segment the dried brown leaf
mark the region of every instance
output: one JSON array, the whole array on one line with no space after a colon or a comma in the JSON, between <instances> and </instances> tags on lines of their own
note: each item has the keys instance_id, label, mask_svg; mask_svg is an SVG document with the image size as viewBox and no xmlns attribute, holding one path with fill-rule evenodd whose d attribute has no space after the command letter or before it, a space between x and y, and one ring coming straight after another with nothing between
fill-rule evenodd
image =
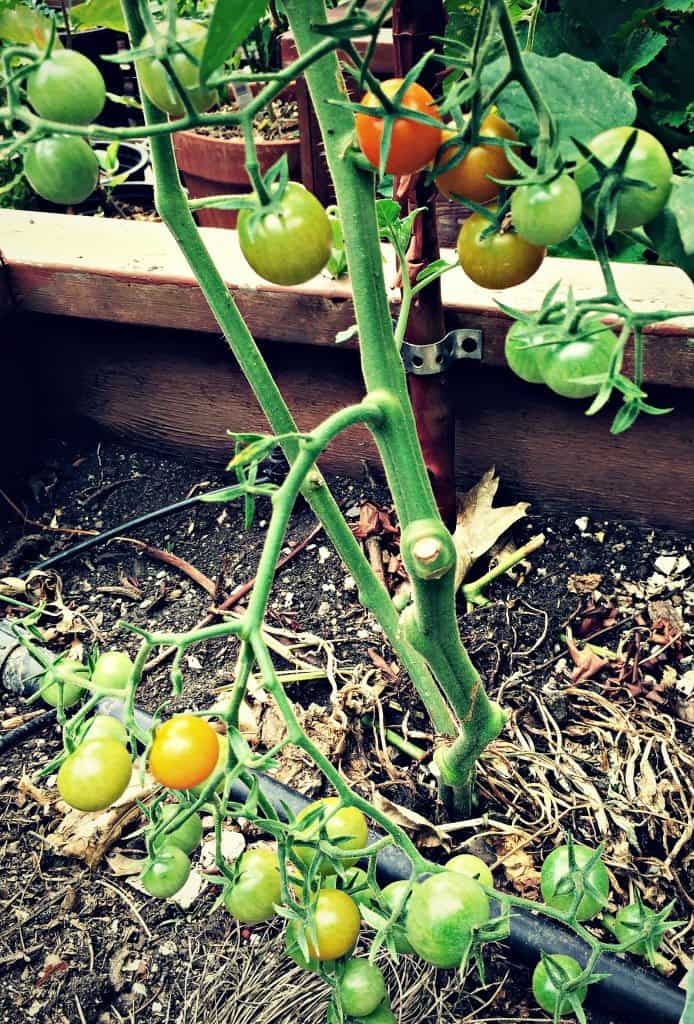
<instances>
[{"instance_id":1,"label":"dried brown leaf","mask_svg":"<svg viewBox=\"0 0 694 1024\"><path fill-rule=\"evenodd\" d=\"M511 526L525 515L529 506L528 502L520 502L511 506L493 507L493 502L500 482L493 467L488 470L474 487L458 497L457 525L453 536L457 554L456 589L463 583L475 561L488 551L494 544Z\"/></svg>"}]
</instances>

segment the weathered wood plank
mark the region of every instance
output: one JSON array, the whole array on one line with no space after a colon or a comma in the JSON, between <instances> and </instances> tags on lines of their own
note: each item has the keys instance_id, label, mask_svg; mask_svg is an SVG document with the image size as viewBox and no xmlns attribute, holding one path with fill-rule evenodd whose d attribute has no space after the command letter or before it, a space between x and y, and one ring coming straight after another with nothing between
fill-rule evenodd
<instances>
[{"instance_id":1,"label":"weathered wood plank","mask_svg":"<svg viewBox=\"0 0 694 1024\"><path fill-rule=\"evenodd\" d=\"M609 434L610 410L592 419L583 415L587 403L566 401L513 378L502 370L468 362L458 365L454 378L457 419L458 476L461 486L467 486L495 463L508 494L551 507L591 512L601 511L681 528L692 528L694 432L694 405L687 390L657 389L656 400L675 407L675 413L662 417L642 417L632 430L616 439ZM169 332L27 316L24 336L37 366L34 407L40 405L44 388L54 430L56 416L80 415L128 441L223 465L231 452L226 430L267 430L264 418L224 343L203 334L186 336ZM363 390L357 356L353 351L264 343L264 351L301 429L308 430L335 409L358 399ZM378 457L369 435L361 429L345 433L331 445L322 462L325 469L359 475L364 459L377 466Z\"/></svg>"},{"instance_id":2,"label":"weathered wood plank","mask_svg":"<svg viewBox=\"0 0 694 1024\"><path fill-rule=\"evenodd\" d=\"M166 229L160 224L8 211L0 212L0 241L14 289L26 311L186 330L218 332L217 326L185 262ZM354 323L349 282L320 277L292 290L269 285L254 274L241 255L235 231L202 228L203 237L255 336L285 342L333 346L335 334ZM503 343L509 320L495 305L496 294L478 287L457 268L442 278L443 295L449 326L481 326L484 332L484 362L490 365L504 366ZM694 305L694 288L684 273L674 268L614 264L615 279L625 299L639 310L690 310ZM690 317L654 327L647 334L645 370L647 381L670 385L694 384L694 347L687 342L694 320ZM599 268L589 261L547 259L532 280L498 295L505 303L523 309L536 309L550 286L559 280L572 287L577 298L600 292ZM393 261L384 249L386 281L394 281ZM392 302L397 307L397 293L392 291Z\"/></svg>"}]
</instances>

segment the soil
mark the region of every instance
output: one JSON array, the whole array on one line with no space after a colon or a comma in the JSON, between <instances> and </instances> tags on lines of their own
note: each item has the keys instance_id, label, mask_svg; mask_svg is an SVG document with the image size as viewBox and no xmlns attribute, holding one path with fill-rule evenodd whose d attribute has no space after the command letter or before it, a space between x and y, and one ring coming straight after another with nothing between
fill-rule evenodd
<instances>
[{"instance_id":1,"label":"soil","mask_svg":"<svg viewBox=\"0 0 694 1024\"><path fill-rule=\"evenodd\" d=\"M611 911L628 901L631 885L658 909L673 898L675 917L686 922L663 944L663 969L679 980L691 951L694 868L689 842L692 826L692 627L694 596L689 570L694 556L690 537L615 521L595 520L584 510L562 517L535 508L512 529L517 546L542 531L546 544L514 572L488 587L489 605L459 613L463 637L491 692L510 711L509 725L480 764L477 829L446 821L429 770L386 741L378 722L428 752L432 737L424 714L376 624L359 606L353 582L319 533L278 574L266 618L276 637L323 675L288 687L313 734L362 793L390 808L434 860L466 848L492 862L498 887L529 897L537 895L537 867L567 828L583 843L603 842L612 881ZM216 903L209 885L188 909L142 896L118 868L144 853L135 820L96 867L55 852L47 843L65 813L18 781L43 766L60 748L57 728L45 722L36 734L0 754L0 966L0 1021L84 1024L151 1021L217 1024L320 1024L326 992L320 980L287 966L276 928L239 929ZM238 505L198 504L127 533L158 550L149 553L115 541L55 566L58 576L34 576L34 594L61 594L53 620L42 619L55 651L119 647L135 653L137 638L121 629L121 620L155 630L187 630L230 592L253 576L267 527L269 504L260 500L248 531ZM5 495L33 521L24 524L4 499L0 511L0 576L21 577L45 557L78 540L47 527L101 530L229 480L176 460L84 438L59 442L43 453L32 475L3 485ZM394 1007L402 1023L541 1019L529 993L529 973L492 947L484 988L473 971L463 991L456 978L406 957L390 980ZM232 677L235 644L219 641L198 648L186 659L184 696L168 700L166 710L208 707ZM383 512L390 508L386 491L375 481L330 480L349 521L356 526L368 502ZM169 698L167 664L147 674L138 692L138 704L152 711ZM323 792L320 778L303 762L285 760L278 775L312 796ZM398 582L397 535L385 531L379 537L388 582ZM292 520L286 553L314 530L314 516L302 505ZM158 559L170 552L217 584L213 598L190 576ZM270 706L256 705L259 750L277 728ZM21 698L6 693L3 728L32 711Z\"/></svg>"},{"instance_id":2,"label":"soil","mask_svg":"<svg viewBox=\"0 0 694 1024\"><path fill-rule=\"evenodd\" d=\"M298 139L300 134L298 108L296 101L278 98L272 101L254 120L254 130L257 142L280 141L288 141ZM226 126L202 126L195 129L198 134L224 139L242 139L243 131L239 125L230 125ZM239 108L234 104L221 104L215 108L215 112L233 112Z\"/></svg>"}]
</instances>

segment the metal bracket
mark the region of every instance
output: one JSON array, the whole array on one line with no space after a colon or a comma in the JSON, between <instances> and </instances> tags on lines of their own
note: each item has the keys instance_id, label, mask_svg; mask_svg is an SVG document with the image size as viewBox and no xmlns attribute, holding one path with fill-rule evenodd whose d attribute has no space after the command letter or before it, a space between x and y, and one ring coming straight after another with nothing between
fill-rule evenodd
<instances>
[{"instance_id":1,"label":"metal bracket","mask_svg":"<svg viewBox=\"0 0 694 1024\"><path fill-rule=\"evenodd\" d=\"M481 360L483 353L482 331L473 329L457 329L449 332L440 341L425 345L415 345L405 341L402 346L402 354L406 372L415 375L431 375L446 372L454 362L460 359L470 359Z\"/></svg>"}]
</instances>

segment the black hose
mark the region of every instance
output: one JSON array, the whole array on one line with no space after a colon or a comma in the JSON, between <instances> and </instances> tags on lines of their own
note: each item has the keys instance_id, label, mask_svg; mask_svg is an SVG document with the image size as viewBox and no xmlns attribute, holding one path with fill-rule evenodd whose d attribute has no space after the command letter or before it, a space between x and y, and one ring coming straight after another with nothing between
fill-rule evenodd
<instances>
[{"instance_id":1,"label":"black hose","mask_svg":"<svg viewBox=\"0 0 694 1024\"><path fill-rule=\"evenodd\" d=\"M596 970L609 975L600 983L589 988L587 1002L592 1024L612 1024L616 1022L643 1024L680 1024L686 1002L684 992L653 971L634 960L605 953L597 961ZM517 959L533 968L539 960L541 951L570 955L584 965L590 952L588 945L562 924L523 909L515 909L511 917L508 944ZM13 693L20 693L19 684L24 676L24 692L31 688L30 677L36 674L37 662L20 646L6 623L0 623L0 683L9 682ZM295 816L310 802L308 798L267 775L258 774L260 789L282 817L285 806ZM377 854L376 864L379 881L384 884L411 876L411 864L406 855L396 846L388 846ZM98 705L98 712L123 719L124 705L120 698L106 697ZM231 797L243 803L249 790L238 779L232 786ZM150 728L154 720L145 711L135 709L137 723L144 729ZM12 731L4 739L7 747L20 730L42 720L42 716ZM370 830L370 841L378 840L379 834Z\"/></svg>"}]
</instances>

